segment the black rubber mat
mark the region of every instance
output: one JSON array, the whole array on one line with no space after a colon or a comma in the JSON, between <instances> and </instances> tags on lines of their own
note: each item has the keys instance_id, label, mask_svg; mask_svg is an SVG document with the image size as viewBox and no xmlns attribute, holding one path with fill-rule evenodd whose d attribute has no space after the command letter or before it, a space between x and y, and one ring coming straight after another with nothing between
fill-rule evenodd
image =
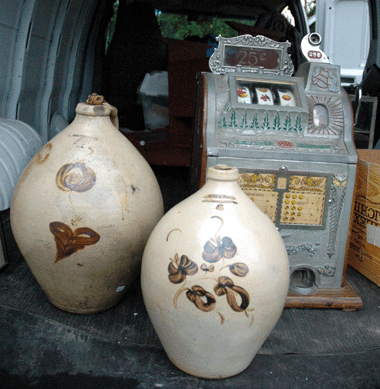
<instances>
[{"instance_id":1,"label":"black rubber mat","mask_svg":"<svg viewBox=\"0 0 380 389\"><path fill-rule=\"evenodd\" d=\"M300 354L309 355L357 352L379 348L380 342L380 289L354 270L348 267L347 277L350 283L363 299L364 307L352 312L346 312L342 310L318 309L285 309L279 322L261 349L259 353L270 354ZM138 278L119 305L105 312L92 315L80 315L68 313L60 310L51 305L36 281L13 241L10 246L12 250L10 264L0 275L0 307L14 309L43 317L60 325L69 327L98 338L124 344L154 347L161 347L145 309ZM13 239L10 235L8 241Z\"/></svg>"}]
</instances>

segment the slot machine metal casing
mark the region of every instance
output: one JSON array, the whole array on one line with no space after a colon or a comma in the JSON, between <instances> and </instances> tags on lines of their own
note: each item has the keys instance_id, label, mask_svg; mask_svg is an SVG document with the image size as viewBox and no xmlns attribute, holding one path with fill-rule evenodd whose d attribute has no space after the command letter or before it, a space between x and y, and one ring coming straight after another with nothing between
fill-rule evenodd
<instances>
[{"instance_id":1,"label":"slot machine metal casing","mask_svg":"<svg viewBox=\"0 0 380 389\"><path fill-rule=\"evenodd\" d=\"M293 66L287 52L288 43L278 43L262 36L253 37L246 35L228 39L219 37L219 46L210 59L210 72L199 73L197 79L197 91L191 179L194 191L204 185L207 168L221 163L239 168L239 184L245 192L273 221L283 237L289 255L291 278L291 290L302 295L314 294L317 289L339 289L344 285L346 264L345 257L356 171L357 155L353 140L353 115L349 97L340 85L340 68L327 62L317 47L308 52L309 57L318 57L316 61L302 63L295 77L292 76ZM264 57L263 66L237 65L231 66L226 59L242 52L256 60ZM273 105L259 104L264 90L270 91L269 97L273 100ZM276 66L265 60L269 56L275 56ZM289 106L281 100L285 96L293 102ZM250 100L245 101L247 94L251 94Z\"/></svg>"}]
</instances>

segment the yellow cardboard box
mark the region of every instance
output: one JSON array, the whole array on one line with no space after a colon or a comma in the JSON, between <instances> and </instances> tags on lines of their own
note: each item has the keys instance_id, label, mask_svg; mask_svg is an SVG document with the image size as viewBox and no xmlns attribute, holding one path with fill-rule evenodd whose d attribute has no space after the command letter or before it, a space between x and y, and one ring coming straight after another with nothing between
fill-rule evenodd
<instances>
[{"instance_id":1,"label":"yellow cardboard box","mask_svg":"<svg viewBox=\"0 0 380 389\"><path fill-rule=\"evenodd\" d=\"M348 257L348 264L379 286L380 286L380 150L357 150L359 160L358 161L356 180L351 217L349 242L347 251Z\"/></svg>"}]
</instances>

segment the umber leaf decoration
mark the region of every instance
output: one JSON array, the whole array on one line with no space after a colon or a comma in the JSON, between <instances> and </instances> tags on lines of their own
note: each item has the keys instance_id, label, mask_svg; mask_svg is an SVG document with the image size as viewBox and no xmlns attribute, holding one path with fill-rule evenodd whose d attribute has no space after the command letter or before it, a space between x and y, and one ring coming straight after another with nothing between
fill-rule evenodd
<instances>
[{"instance_id":1,"label":"umber leaf decoration","mask_svg":"<svg viewBox=\"0 0 380 389\"><path fill-rule=\"evenodd\" d=\"M249 271L249 269L247 265L243 263L235 263L233 264L228 266L230 271L235 275L239 277L245 277Z\"/></svg>"},{"instance_id":2,"label":"umber leaf decoration","mask_svg":"<svg viewBox=\"0 0 380 389\"><path fill-rule=\"evenodd\" d=\"M175 254L174 260L170 263L168 267L169 275L169 279L172 283L177 284L183 282L186 278L186 276L194 275L198 272L198 268L197 264L192 261L185 255L182 255L180 259L178 254Z\"/></svg>"},{"instance_id":3,"label":"umber leaf decoration","mask_svg":"<svg viewBox=\"0 0 380 389\"><path fill-rule=\"evenodd\" d=\"M61 167L57 174L56 179L56 183L59 189L65 191L69 191L84 192L90 189L94 186L96 181L96 177L95 172L84 163L80 162L66 164Z\"/></svg>"},{"instance_id":4,"label":"umber leaf decoration","mask_svg":"<svg viewBox=\"0 0 380 389\"><path fill-rule=\"evenodd\" d=\"M55 263L71 255L79 250L84 249L85 246L92 245L98 242L100 238L100 235L90 228L84 227L79 228L74 231L67 225L64 223L55 221L49 224L50 230L54 236L56 244L57 250Z\"/></svg>"},{"instance_id":5,"label":"umber leaf decoration","mask_svg":"<svg viewBox=\"0 0 380 389\"><path fill-rule=\"evenodd\" d=\"M211 273L212 271L213 273L215 268L214 265L207 266L204 262L200 267L201 269L202 270L206 272L206 273L209 272Z\"/></svg>"},{"instance_id":6,"label":"umber leaf decoration","mask_svg":"<svg viewBox=\"0 0 380 389\"><path fill-rule=\"evenodd\" d=\"M218 283L215 287L214 290L217 296L221 296L226 295L227 301L230 306L234 311L239 312L245 311L248 307L250 302L250 297L247 291L241 287L234 285L234 282L230 278L225 276L218 277ZM236 294L240 296L241 301L239 305L236 299Z\"/></svg>"},{"instance_id":7,"label":"umber leaf decoration","mask_svg":"<svg viewBox=\"0 0 380 389\"><path fill-rule=\"evenodd\" d=\"M215 245L214 241L208 240L204 246L204 250L202 254L202 258L206 261L210 263L214 263L219 261L222 257L229 259L233 258L237 251L237 248L233 242L231 238L227 237L222 238L218 237Z\"/></svg>"},{"instance_id":8,"label":"umber leaf decoration","mask_svg":"<svg viewBox=\"0 0 380 389\"><path fill-rule=\"evenodd\" d=\"M189 300L200 310L204 312L209 312L213 310L216 304L216 300L215 297L200 286L196 285L195 284L192 288L187 290L186 295Z\"/></svg>"}]
</instances>

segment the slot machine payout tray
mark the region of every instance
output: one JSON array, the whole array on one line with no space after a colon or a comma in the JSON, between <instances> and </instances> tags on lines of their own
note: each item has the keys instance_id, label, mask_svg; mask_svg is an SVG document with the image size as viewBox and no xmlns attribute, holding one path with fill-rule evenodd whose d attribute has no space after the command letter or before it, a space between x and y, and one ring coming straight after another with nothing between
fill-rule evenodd
<instances>
[{"instance_id":1,"label":"slot machine payout tray","mask_svg":"<svg viewBox=\"0 0 380 389\"><path fill-rule=\"evenodd\" d=\"M291 59L287 52L290 43L276 42L263 36L244 35L232 38L217 37L219 44L209 62L211 72L199 73L197 79L196 111L191 172L193 191L204 185L207 168L222 163L239 168L239 184L244 191L259 208L268 215L278 228L287 248L290 264L291 279L287 306L355 309L361 307L361 300L345 281L346 263L346 249L357 162L357 156L353 140L353 115L349 97L340 86L340 66L329 64L325 55L319 48L320 36L314 33L302 38L301 49L306 61L299 66L296 76L292 76L294 69Z\"/></svg>"}]
</instances>

